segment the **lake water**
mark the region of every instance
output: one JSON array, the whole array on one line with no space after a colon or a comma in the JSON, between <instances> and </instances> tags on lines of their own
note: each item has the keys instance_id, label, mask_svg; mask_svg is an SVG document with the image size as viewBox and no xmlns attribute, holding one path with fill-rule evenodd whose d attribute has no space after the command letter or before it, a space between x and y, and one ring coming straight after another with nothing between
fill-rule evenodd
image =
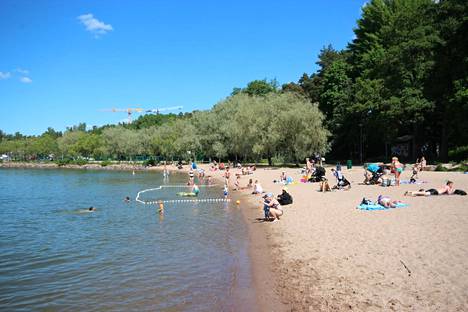
<instances>
[{"instance_id":1,"label":"lake water","mask_svg":"<svg viewBox=\"0 0 468 312\"><path fill-rule=\"evenodd\" d=\"M172 175L164 182L161 173L147 172L101 171L21 169L0 169L0 310L13 311L21 310L46 311L82 310L89 311L194 311L253 310L254 295L251 285L246 228L238 207L230 203L190 203L166 204L163 215L159 214L155 206L136 203L133 198L139 190L156 187L163 184L184 184L187 175ZM175 200L177 192L189 190L186 188L167 188L145 194L146 199L162 198ZM221 187L201 188L200 198L222 198ZM94 212L85 212L90 205L98 209ZM128 195L132 198L131 204L122 200Z\"/></svg>"}]
</instances>

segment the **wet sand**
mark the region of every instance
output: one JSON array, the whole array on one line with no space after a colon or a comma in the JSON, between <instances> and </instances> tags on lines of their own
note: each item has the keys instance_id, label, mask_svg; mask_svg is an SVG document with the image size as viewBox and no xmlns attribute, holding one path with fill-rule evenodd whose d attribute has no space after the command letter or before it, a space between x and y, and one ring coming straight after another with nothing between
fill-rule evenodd
<instances>
[{"instance_id":1,"label":"wet sand","mask_svg":"<svg viewBox=\"0 0 468 312\"><path fill-rule=\"evenodd\" d=\"M363 168L342 171L353 184L351 191L318 192L319 183L301 183L287 186L294 199L294 205L284 207L285 213L278 223L257 223L255 218L262 216L263 211L258 197L248 195L249 207L241 205L251 231L255 279L258 286L264 278L280 297L281 306L262 307L264 311L340 311L344 310L361 311L393 310L398 311L467 311L468 305L468 196L404 197L404 191L441 187L449 179L455 182L455 188L468 190L468 175L457 172L421 172L420 179L430 182L422 185L402 185L398 187L387 187L358 185L363 179ZM378 211L362 211L355 208L365 196L375 201L379 194L385 194L409 204L409 207ZM258 169L253 176L244 176L241 180L241 185L246 185L248 178L259 179L264 189L279 194L283 185L274 184L272 180L280 178L281 169ZM258 271L262 255L271 254L269 266L275 269L268 275ZM287 168L286 172L297 181L300 177L299 170ZM260 304L266 289L259 286ZM410 173L407 169L402 175L402 179L409 179ZM334 184L330 171L327 167L327 178Z\"/></svg>"}]
</instances>

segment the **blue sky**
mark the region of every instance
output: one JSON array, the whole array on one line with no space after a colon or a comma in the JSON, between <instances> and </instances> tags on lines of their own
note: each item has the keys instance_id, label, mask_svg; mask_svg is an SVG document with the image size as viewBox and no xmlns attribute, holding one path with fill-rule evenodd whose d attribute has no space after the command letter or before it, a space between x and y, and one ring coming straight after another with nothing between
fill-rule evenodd
<instances>
[{"instance_id":1,"label":"blue sky","mask_svg":"<svg viewBox=\"0 0 468 312\"><path fill-rule=\"evenodd\" d=\"M0 108L0 129L8 133L40 134L50 126L62 131L68 126L84 122L91 126L118 122L126 118L125 113L102 113L99 109L132 107L155 108L182 105L184 111L209 108L229 94L234 87L242 87L254 79L275 78L281 83L296 81L304 72L311 73L317 69L315 63L319 49L330 43L337 48L343 48L350 40L364 0L318 1L96 1L44 1L0 0Z\"/></svg>"}]
</instances>

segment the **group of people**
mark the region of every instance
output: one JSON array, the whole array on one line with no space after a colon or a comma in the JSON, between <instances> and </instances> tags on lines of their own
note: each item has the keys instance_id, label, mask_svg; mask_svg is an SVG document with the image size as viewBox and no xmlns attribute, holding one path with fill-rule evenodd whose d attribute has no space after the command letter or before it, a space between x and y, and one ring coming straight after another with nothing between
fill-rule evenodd
<instances>
[{"instance_id":1,"label":"group of people","mask_svg":"<svg viewBox=\"0 0 468 312\"><path fill-rule=\"evenodd\" d=\"M404 170L405 166L399 161L398 157L392 157L392 160L390 164L380 164L372 163L367 165L364 172L364 184L372 185L391 186L400 186L400 179L401 175Z\"/></svg>"},{"instance_id":2,"label":"group of people","mask_svg":"<svg viewBox=\"0 0 468 312\"><path fill-rule=\"evenodd\" d=\"M270 221L275 222L279 220L284 213L283 206L292 204L293 200L291 195L287 191L286 187L283 188L282 193L275 197L271 192L265 192L260 182L251 178L248 179L248 183L244 186L242 186L240 181L242 176L251 174L256 170L255 166L244 167L239 162L236 167L238 171L235 175L235 181L233 187L233 191L249 191L253 195L261 195L262 197L261 203L263 204L264 218L265 221ZM231 176L231 171L230 167L225 167L223 175L224 181L224 186L223 190L225 198L228 196L229 192ZM288 178L285 171L283 171L280 177L280 181L286 182ZM210 168L217 168L213 163ZM218 168L213 170L219 170L219 165Z\"/></svg>"}]
</instances>

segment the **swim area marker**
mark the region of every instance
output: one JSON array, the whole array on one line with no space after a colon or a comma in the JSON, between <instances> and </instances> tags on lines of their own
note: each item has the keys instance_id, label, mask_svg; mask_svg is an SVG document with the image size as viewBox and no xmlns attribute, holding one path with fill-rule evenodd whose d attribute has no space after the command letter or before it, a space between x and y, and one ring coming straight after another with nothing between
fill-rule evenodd
<instances>
[{"instance_id":1,"label":"swim area marker","mask_svg":"<svg viewBox=\"0 0 468 312\"><path fill-rule=\"evenodd\" d=\"M147 204L170 203L176 203L211 202L230 202L229 198L213 198L193 199L185 199L163 200L159 200L145 201L140 199L140 194L151 191L155 191L160 190L163 188L173 188L190 187L186 185L161 185L160 187L147 189L138 192L136 197L135 200L136 201L143 204ZM217 185L215 185L199 185L199 187L213 187Z\"/></svg>"}]
</instances>

